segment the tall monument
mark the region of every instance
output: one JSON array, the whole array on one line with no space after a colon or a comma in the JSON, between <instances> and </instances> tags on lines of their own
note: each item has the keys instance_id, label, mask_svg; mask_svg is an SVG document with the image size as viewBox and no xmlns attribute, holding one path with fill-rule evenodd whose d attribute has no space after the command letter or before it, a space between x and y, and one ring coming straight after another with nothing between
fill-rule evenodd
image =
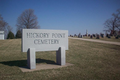
<instances>
[{"instance_id":1,"label":"tall monument","mask_svg":"<svg viewBox=\"0 0 120 80\"><path fill-rule=\"evenodd\" d=\"M86 29L86 36L88 36L88 33Z\"/></svg>"}]
</instances>

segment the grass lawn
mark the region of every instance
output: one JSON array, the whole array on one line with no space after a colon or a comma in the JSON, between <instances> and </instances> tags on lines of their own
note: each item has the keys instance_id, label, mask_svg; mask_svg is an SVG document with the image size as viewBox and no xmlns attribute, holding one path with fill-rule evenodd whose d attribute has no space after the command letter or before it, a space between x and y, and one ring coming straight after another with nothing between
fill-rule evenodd
<instances>
[{"instance_id":1,"label":"grass lawn","mask_svg":"<svg viewBox=\"0 0 120 80\"><path fill-rule=\"evenodd\" d=\"M91 42L79 40L69 39L69 49L70 50L66 51L66 62L74 64L73 66L65 67L56 69L40 70L32 72L27 72L23 73L19 68L19 67L28 65L27 64L27 57L26 53L21 52L21 39L15 39L11 40L0 40L0 80L119 80L120 78L120 46L116 45L106 44ZM50 52L38 52L36 53L36 57L37 59L41 59L41 63L36 63L39 64L44 64L55 63L56 61L56 52L54 51Z\"/></svg>"},{"instance_id":2,"label":"grass lawn","mask_svg":"<svg viewBox=\"0 0 120 80\"><path fill-rule=\"evenodd\" d=\"M108 37L97 39L94 37L92 39L101 40L108 41L116 42L120 42L120 37L119 39L115 39L115 37L107 38ZM83 38L87 39L91 39L90 37L85 37L87 36L83 37Z\"/></svg>"}]
</instances>

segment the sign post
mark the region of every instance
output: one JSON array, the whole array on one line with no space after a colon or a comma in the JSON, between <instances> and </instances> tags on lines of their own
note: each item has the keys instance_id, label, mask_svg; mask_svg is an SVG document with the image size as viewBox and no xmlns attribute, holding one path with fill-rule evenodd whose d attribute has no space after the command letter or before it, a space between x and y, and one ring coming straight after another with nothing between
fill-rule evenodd
<instances>
[{"instance_id":1,"label":"sign post","mask_svg":"<svg viewBox=\"0 0 120 80\"><path fill-rule=\"evenodd\" d=\"M57 64L61 65L65 65L66 63L66 59L65 54L66 56L65 51L65 47L59 47L58 51L56 51L56 60Z\"/></svg>"},{"instance_id":2,"label":"sign post","mask_svg":"<svg viewBox=\"0 0 120 80\"><path fill-rule=\"evenodd\" d=\"M29 48L27 52L27 65L29 69L35 69L36 67L36 59L35 52L35 48Z\"/></svg>"}]
</instances>

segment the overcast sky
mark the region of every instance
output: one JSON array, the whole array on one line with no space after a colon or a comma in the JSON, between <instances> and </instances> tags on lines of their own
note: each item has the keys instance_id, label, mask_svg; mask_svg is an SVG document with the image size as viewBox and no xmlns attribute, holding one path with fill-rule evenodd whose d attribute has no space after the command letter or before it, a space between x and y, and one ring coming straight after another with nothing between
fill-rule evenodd
<instances>
[{"instance_id":1,"label":"overcast sky","mask_svg":"<svg viewBox=\"0 0 120 80\"><path fill-rule=\"evenodd\" d=\"M47 29L64 30L68 30L69 32L69 34L79 34L77 33L85 34L87 29L89 34L90 34L103 32L104 28L104 25L103 25L106 20L112 17L112 13L116 13L116 10L120 8L120 0L0 0L0 13L5 21L13 28L13 32L16 33L16 25L17 19L24 10L28 9L32 9L34 10L34 14L37 16L39 25L40 25L41 29Z\"/></svg>"}]
</instances>

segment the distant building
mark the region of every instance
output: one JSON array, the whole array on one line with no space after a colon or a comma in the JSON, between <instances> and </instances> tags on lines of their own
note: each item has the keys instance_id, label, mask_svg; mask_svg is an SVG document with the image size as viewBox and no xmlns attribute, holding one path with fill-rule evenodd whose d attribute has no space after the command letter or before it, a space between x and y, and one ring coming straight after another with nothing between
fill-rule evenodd
<instances>
[{"instance_id":1,"label":"distant building","mask_svg":"<svg viewBox=\"0 0 120 80\"><path fill-rule=\"evenodd\" d=\"M4 40L4 31L0 31L0 40Z\"/></svg>"}]
</instances>

